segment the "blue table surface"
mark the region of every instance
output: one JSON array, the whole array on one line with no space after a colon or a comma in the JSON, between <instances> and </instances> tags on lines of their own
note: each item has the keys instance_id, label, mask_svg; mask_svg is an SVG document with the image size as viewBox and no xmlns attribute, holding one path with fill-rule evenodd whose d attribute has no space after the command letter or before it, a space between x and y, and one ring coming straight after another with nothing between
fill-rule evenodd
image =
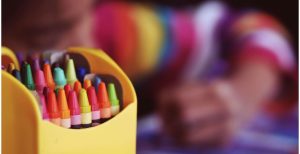
<instances>
[{"instance_id":1,"label":"blue table surface","mask_svg":"<svg viewBox=\"0 0 300 154\"><path fill-rule=\"evenodd\" d=\"M279 118L275 118L264 114L259 114L249 125L246 130L241 130L241 132L237 133L236 137L228 146L220 148L216 147L212 149L187 148L175 146L169 138L165 134L160 133L161 125L159 121L159 117L154 114L148 116L138 120L137 137L137 153L144 154L182 154L180 153L189 154L199 153L226 154L285 154L298 153L298 109L295 108L292 112L287 113Z\"/></svg>"}]
</instances>

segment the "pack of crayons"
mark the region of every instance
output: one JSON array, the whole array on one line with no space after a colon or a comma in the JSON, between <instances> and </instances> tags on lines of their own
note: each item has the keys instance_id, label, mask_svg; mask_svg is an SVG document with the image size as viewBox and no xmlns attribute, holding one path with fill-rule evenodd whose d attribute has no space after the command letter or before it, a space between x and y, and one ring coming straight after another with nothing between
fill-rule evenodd
<instances>
[{"instance_id":1,"label":"pack of crayons","mask_svg":"<svg viewBox=\"0 0 300 154\"><path fill-rule=\"evenodd\" d=\"M137 100L134 88L128 77L118 65L107 55L100 49L85 48L79 47L71 47L62 52L47 52L31 53L26 55L15 53L6 47L2 47L2 69L1 73L2 83L2 111L3 153L15 154L24 153L32 154L37 153L43 154L64 153L80 154L85 153L93 154L104 153L136 153L136 146L137 108ZM83 129L87 127L91 128Z\"/></svg>"},{"instance_id":2,"label":"pack of crayons","mask_svg":"<svg viewBox=\"0 0 300 154\"><path fill-rule=\"evenodd\" d=\"M40 108L43 119L65 128L71 128L75 129L86 128L99 125L99 124L103 123L120 112L120 103L117 92L115 87L115 83L111 82L107 83L101 79L101 75L90 73L86 67L76 67L76 61L67 54L63 52L45 52L47 53L26 55L20 53L16 55L21 66L19 71L16 67L14 63L10 63L6 66L2 66L2 69L5 69L25 86L30 90L39 103Z\"/></svg>"}]
</instances>

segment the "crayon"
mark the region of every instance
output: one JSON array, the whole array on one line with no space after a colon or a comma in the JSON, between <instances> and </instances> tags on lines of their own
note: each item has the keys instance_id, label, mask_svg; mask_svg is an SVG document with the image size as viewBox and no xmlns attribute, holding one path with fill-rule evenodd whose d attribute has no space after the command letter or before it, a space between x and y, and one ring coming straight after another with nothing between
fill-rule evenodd
<instances>
[{"instance_id":1,"label":"crayon","mask_svg":"<svg viewBox=\"0 0 300 154\"><path fill-rule=\"evenodd\" d=\"M109 100L111 104L111 108L112 116L114 116L119 113L120 109L119 100L117 97L116 91L115 89L115 85L113 83L109 83L108 86L108 92Z\"/></svg>"},{"instance_id":2,"label":"crayon","mask_svg":"<svg viewBox=\"0 0 300 154\"><path fill-rule=\"evenodd\" d=\"M35 79L36 90L38 93L42 93L44 88L45 87L47 86L46 83L44 74L42 70L36 70L35 76L34 80Z\"/></svg>"},{"instance_id":3,"label":"crayon","mask_svg":"<svg viewBox=\"0 0 300 154\"><path fill-rule=\"evenodd\" d=\"M23 80L21 80L24 85L24 83L25 79L24 81L25 77L26 71L26 64L29 64L25 61L23 61L21 65L20 74L21 72L21 79Z\"/></svg>"},{"instance_id":4,"label":"crayon","mask_svg":"<svg viewBox=\"0 0 300 154\"><path fill-rule=\"evenodd\" d=\"M55 88L55 82L54 82L51 70L50 65L46 63L46 65L45 63L43 69L44 73L46 82L48 87L52 89L53 91Z\"/></svg>"},{"instance_id":5,"label":"crayon","mask_svg":"<svg viewBox=\"0 0 300 154\"><path fill-rule=\"evenodd\" d=\"M54 68L54 80L56 84L56 88L64 88L64 87L66 84L67 83L63 69L59 68L61 67L58 67Z\"/></svg>"},{"instance_id":6,"label":"crayon","mask_svg":"<svg viewBox=\"0 0 300 154\"><path fill-rule=\"evenodd\" d=\"M77 80L74 84L74 88L73 88L77 95L78 97L80 92L80 91L82 88L81 83L78 81Z\"/></svg>"},{"instance_id":7,"label":"crayon","mask_svg":"<svg viewBox=\"0 0 300 154\"><path fill-rule=\"evenodd\" d=\"M24 70L20 73L24 73L22 74L21 74L23 82L24 85L30 90L35 90L35 86L32 74L31 68L29 64L24 64L22 68Z\"/></svg>"},{"instance_id":8,"label":"crayon","mask_svg":"<svg viewBox=\"0 0 300 154\"><path fill-rule=\"evenodd\" d=\"M92 85L91 80L86 79L85 81L84 79L84 89L86 89L86 90Z\"/></svg>"},{"instance_id":9,"label":"crayon","mask_svg":"<svg viewBox=\"0 0 300 154\"><path fill-rule=\"evenodd\" d=\"M91 86L87 89L88 99L91 106L92 114L92 126L96 126L96 125L100 124L101 120L100 122L100 109L97 99L97 97L95 89L93 86Z\"/></svg>"},{"instance_id":10,"label":"crayon","mask_svg":"<svg viewBox=\"0 0 300 154\"><path fill-rule=\"evenodd\" d=\"M45 97L43 94L39 94L40 102L40 107L42 112L42 116L43 120L49 121L49 116L46 104Z\"/></svg>"},{"instance_id":11,"label":"crayon","mask_svg":"<svg viewBox=\"0 0 300 154\"><path fill-rule=\"evenodd\" d=\"M109 101L107 92L106 87L104 82L102 82L99 84L98 91L98 102L100 106L101 122L102 123L106 121L111 118L111 106Z\"/></svg>"},{"instance_id":12,"label":"crayon","mask_svg":"<svg viewBox=\"0 0 300 154\"><path fill-rule=\"evenodd\" d=\"M70 58L70 55L66 53L65 54L63 58L64 60L65 65Z\"/></svg>"},{"instance_id":13,"label":"crayon","mask_svg":"<svg viewBox=\"0 0 300 154\"><path fill-rule=\"evenodd\" d=\"M95 74L91 73L90 74L86 74L84 77L84 80L87 80L88 79L92 81L93 85L95 88L96 92L98 92L98 85L100 84L101 80L102 79Z\"/></svg>"},{"instance_id":14,"label":"crayon","mask_svg":"<svg viewBox=\"0 0 300 154\"><path fill-rule=\"evenodd\" d=\"M58 63L54 63L51 65L51 69L53 73L55 71L53 70L57 67L60 67L60 64Z\"/></svg>"},{"instance_id":15,"label":"crayon","mask_svg":"<svg viewBox=\"0 0 300 154\"><path fill-rule=\"evenodd\" d=\"M12 71L12 75L21 82L22 80L21 81L21 76L20 71L19 71L16 69Z\"/></svg>"},{"instance_id":16,"label":"crayon","mask_svg":"<svg viewBox=\"0 0 300 154\"><path fill-rule=\"evenodd\" d=\"M7 66L7 71L11 74L13 70L17 69L16 68L14 64L15 63L9 63L8 68Z\"/></svg>"},{"instance_id":17,"label":"crayon","mask_svg":"<svg viewBox=\"0 0 300 154\"><path fill-rule=\"evenodd\" d=\"M84 67L80 67L76 69L76 74L79 81L83 83L84 79L84 77L88 72L86 68Z\"/></svg>"},{"instance_id":18,"label":"crayon","mask_svg":"<svg viewBox=\"0 0 300 154\"><path fill-rule=\"evenodd\" d=\"M52 90L48 87L44 87L43 92L43 94L45 98L45 100L49 100L47 99L48 93ZM47 104L47 101L46 102Z\"/></svg>"},{"instance_id":19,"label":"crayon","mask_svg":"<svg viewBox=\"0 0 300 154\"><path fill-rule=\"evenodd\" d=\"M71 126L70 111L68 107L67 101L64 89L58 89L58 103L59 109L61 116L60 115L61 119L61 126L65 128L70 128Z\"/></svg>"},{"instance_id":20,"label":"crayon","mask_svg":"<svg viewBox=\"0 0 300 154\"><path fill-rule=\"evenodd\" d=\"M67 83L71 85L72 88L74 86L74 82L78 81L77 80L75 69L74 63L73 59L69 59L67 60L66 69L66 73Z\"/></svg>"},{"instance_id":21,"label":"crayon","mask_svg":"<svg viewBox=\"0 0 300 154\"><path fill-rule=\"evenodd\" d=\"M23 62L25 60L25 56L23 52L16 52L16 56L19 63L19 64Z\"/></svg>"},{"instance_id":22,"label":"crayon","mask_svg":"<svg viewBox=\"0 0 300 154\"><path fill-rule=\"evenodd\" d=\"M57 102L55 94L53 91L49 91L47 95L47 107L49 115L50 122L51 122L55 124L60 126L61 124L60 112L59 111Z\"/></svg>"},{"instance_id":23,"label":"crayon","mask_svg":"<svg viewBox=\"0 0 300 154\"><path fill-rule=\"evenodd\" d=\"M71 118L71 128L76 129L80 129L81 127L81 119L80 108L78 103L77 96L76 92L71 90L69 93L68 98L68 104L70 112Z\"/></svg>"},{"instance_id":24,"label":"crayon","mask_svg":"<svg viewBox=\"0 0 300 154\"><path fill-rule=\"evenodd\" d=\"M95 88L96 92L98 92L98 87L101 82L101 81L100 77L95 76L95 78L93 80L93 85Z\"/></svg>"},{"instance_id":25,"label":"crayon","mask_svg":"<svg viewBox=\"0 0 300 154\"><path fill-rule=\"evenodd\" d=\"M64 87L66 97L68 97L69 93L72 89L70 85L68 84L67 83Z\"/></svg>"},{"instance_id":26,"label":"crayon","mask_svg":"<svg viewBox=\"0 0 300 154\"><path fill-rule=\"evenodd\" d=\"M38 60L37 58L33 60L32 64L34 72L41 69L40 64L39 58Z\"/></svg>"},{"instance_id":27,"label":"crayon","mask_svg":"<svg viewBox=\"0 0 300 154\"><path fill-rule=\"evenodd\" d=\"M79 101L81 113L81 123L83 128L87 128L92 126L92 120L91 107L88 99L87 94L85 89L81 89L80 92L79 97Z\"/></svg>"}]
</instances>

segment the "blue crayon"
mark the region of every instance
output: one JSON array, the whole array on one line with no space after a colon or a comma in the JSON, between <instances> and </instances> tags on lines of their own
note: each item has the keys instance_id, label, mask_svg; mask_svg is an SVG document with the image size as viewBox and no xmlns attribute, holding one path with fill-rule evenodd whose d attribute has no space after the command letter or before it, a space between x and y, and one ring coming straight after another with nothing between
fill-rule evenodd
<instances>
[{"instance_id":1,"label":"blue crayon","mask_svg":"<svg viewBox=\"0 0 300 154\"><path fill-rule=\"evenodd\" d=\"M101 82L101 78L97 76L94 77L96 78L93 78L92 82L94 87L95 87L96 92L98 92L98 86Z\"/></svg>"},{"instance_id":2,"label":"blue crayon","mask_svg":"<svg viewBox=\"0 0 300 154\"><path fill-rule=\"evenodd\" d=\"M16 69L15 68L12 72L12 75L21 82L22 80L21 81L21 76L20 71L19 71Z\"/></svg>"},{"instance_id":3,"label":"blue crayon","mask_svg":"<svg viewBox=\"0 0 300 154\"><path fill-rule=\"evenodd\" d=\"M84 76L88 73L88 70L84 67L78 67L76 70L76 75L78 79L82 84L84 80Z\"/></svg>"}]
</instances>

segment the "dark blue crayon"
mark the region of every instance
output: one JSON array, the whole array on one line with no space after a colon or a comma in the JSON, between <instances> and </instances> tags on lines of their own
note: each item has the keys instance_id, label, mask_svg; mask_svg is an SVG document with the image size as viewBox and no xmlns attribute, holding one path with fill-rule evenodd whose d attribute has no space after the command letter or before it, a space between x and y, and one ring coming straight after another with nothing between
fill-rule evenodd
<instances>
[{"instance_id":1,"label":"dark blue crayon","mask_svg":"<svg viewBox=\"0 0 300 154\"><path fill-rule=\"evenodd\" d=\"M21 82L22 80L21 81L21 76L20 71L19 71L16 69L15 68L12 72L12 75Z\"/></svg>"},{"instance_id":2,"label":"dark blue crayon","mask_svg":"<svg viewBox=\"0 0 300 154\"><path fill-rule=\"evenodd\" d=\"M82 84L84 80L84 76L88 73L88 70L84 67L79 67L77 68L76 69L76 75L78 79Z\"/></svg>"}]
</instances>

